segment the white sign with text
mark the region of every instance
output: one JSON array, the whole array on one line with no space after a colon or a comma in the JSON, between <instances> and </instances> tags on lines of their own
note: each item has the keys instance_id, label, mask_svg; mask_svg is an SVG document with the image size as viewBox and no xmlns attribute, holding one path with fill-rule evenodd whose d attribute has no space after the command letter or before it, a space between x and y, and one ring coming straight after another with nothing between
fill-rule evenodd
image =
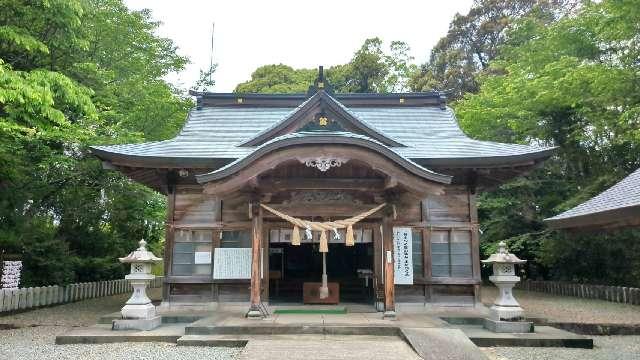
<instances>
[{"instance_id":1,"label":"white sign with text","mask_svg":"<svg viewBox=\"0 0 640 360\"><path fill-rule=\"evenodd\" d=\"M251 279L252 248L216 248L214 252L214 264L213 279ZM261 274L261 278L263 275L262 266L260 266ZM260 258L262 259L262 250L261 248Z\"/></svg>"},{"instance_id":2,"label":"white sign with text","mask_svg":"<svg viewBox=\"0 0 640 360\"><path fill-rule=\"evenodd\" d=\"M413 284L413 270L412 247L412 232L410 227L394 227L393 230L394 256L394 284L406 284L410 285Z\"/></svg>"}]
</instances>

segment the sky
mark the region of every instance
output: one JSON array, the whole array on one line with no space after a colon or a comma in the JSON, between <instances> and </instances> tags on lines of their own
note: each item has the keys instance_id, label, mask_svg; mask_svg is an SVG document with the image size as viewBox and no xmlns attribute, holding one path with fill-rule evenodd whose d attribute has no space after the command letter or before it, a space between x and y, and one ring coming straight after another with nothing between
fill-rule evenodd
<instances>
[{"instance_id":1,"label":"sky","mask_svg":"<svg viewBox=\"0 0 640 360\"><path fill-rule=\"evenodd\" d=\"M420 64L427 60L431 49L447 31L450 23L456 13L467 14L474 0L424 0L420 1L336 0L307 1L271 0L266 1L230 0L223 1L211 0L124 0L128 7L134 10L146 8L151 9L153 18L162 22L157 35L172 39L178 48L178 53L188 57L191 62L181 73L168 75L167 80L184 89L189 88L198 78L200 69L206 70L210 64L212 23L215 23L213 46L213 61L219 65L214 76L216 83L212 90L218 92L231 92L237 84L249 80L253 71L261 65L282 63L297 68L316 68L320 65L327 67L348 62L365 39L377 36L384 40L386 47L392 40L400 40L409 44L415 63Z\"/></svg>"}]
</instances>

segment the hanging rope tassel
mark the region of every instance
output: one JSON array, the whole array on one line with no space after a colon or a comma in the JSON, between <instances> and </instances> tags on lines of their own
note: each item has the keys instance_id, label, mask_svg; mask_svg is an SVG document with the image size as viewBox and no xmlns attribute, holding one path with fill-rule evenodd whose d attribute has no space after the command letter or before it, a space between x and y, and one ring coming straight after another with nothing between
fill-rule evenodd
<instances>
[{"instance_id":1,"label":"hanging rope tassel","mask_svg":"<svg viewBox=\"0 0 640 360\"><path fill-rule=\"evenodd\" d=\"M319 252L324 253L328 252L328 241L327 237L326 230L322 230L324 231L321 231L320 241L319 248Z\"/></svg>"},{"instance_id":2,"label":"hanging rope tassel","mask_svg":"<svg viewBox=\"0 0 640 360\"><path fill-rule=\"evenodd\" d=\"M295 246L299 246L301 241L300 233L299 229L297 225L295 225L292 231L292 233L291 244Z\"/></svg>"},{"instance_id":3,"label":"hanging rope tassel","mask_svg":"<svg viewBox=\"0 0 640 360\"><path fill-rule=\"evenodd\" d=\"M354 246L355 241L354 237L353 228L351 225L347 226L347 227L345 239L345 245L348 246Z\"/></svg>"}]
</instances>

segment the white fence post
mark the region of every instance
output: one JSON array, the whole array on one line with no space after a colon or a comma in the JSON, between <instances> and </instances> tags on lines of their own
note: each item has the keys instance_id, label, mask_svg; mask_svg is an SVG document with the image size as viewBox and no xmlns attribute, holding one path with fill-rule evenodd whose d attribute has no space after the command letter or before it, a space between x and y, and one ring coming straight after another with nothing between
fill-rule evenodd
<instances>
[{"instance_id":1,"label":"white fence post","mask_svg":"<svg viewBox=\"0 0 640 360\"><path fill-rule=\"evenodd\" d=\"M52 288L53 292L52 290L53 297L52 295L52 304L57 304L58 302L58 297L59 287L56 285L55 284Z\"/></svg>"},{"instance_id":2,"label":"white fence post","mask_svg":"<svg viewBox=\"0 0 640 360\"><path fill-rule=\"evenodd\" d=\"M34 290L34 307L38 307L41 306L42 302L42 292L41 287L35 287Z\"/></svg>"},{"instance_id":3,"label":"white fence post","mask_svg":"<svg viewBox=\"0 0 640 360\"><path fill-rule=\"evenodd\" d=\"M88 298L88 287L86 281L85 283L81 283L81 300L84 300Z\"/></svg>"},{"instance_id":4,"label":"white fence post","mask_svg":"<svg viewBox=\"0 0 640 360\"><path fill-rule=\"evenodd\" d=\"M19 301L18 308L21 309L25 309L26 307L26 289L19 289L18 291Z\"/></svg>"},{"instance_id":5,"label":"white fence post","mask_svg":"<svg viewBox=\"0 0 640 360\"><path fill-rule=\"evenodd\" d=\"M35 290L31 287L30 287L26 289L27 293L26 300L26 308L32 308L33 306L33 290Z\"/></svg>"},{"instance_id":6,"label":"white fence post","mask_svg":"<svg viewBox=\"0 0 640 360\"><path fill-rule=\"evenodd\" d=\"M48 287L46 286L42 286L40 290L41 293L40 306L45 306L47 305L48 291Z\"/></svg>"},{"instance_id":7,"label":"white fence post","mask_svg":"<svg viewBox=\"0 0 640 360\"><path fill-rule=\"evenodd\" d=\"M45 290L46 296L45 304L46 306L51 305L52 301L52 295L53 289L51 285L45 287L46 291Z\"/></svg>"},{"instance_id":8,"label":"white fence post","mask_svg":"<svg viewBox=\"0 0 640 360\"><path fill-rule=\"evenodd\" d=\"M12 305L11 310L18 310L19 308L19 289L13 289L12 292Z\"/></svg>"}]
</instances>

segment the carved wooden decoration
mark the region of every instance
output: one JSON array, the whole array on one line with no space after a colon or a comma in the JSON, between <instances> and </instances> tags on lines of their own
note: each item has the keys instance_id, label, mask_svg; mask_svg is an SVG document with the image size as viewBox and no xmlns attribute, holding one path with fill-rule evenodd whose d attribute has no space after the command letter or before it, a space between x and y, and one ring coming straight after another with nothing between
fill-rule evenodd
<instances>
[{"instance_id":1,"label":"carved wooden decoration","mask_svg":"<svg viewBox=\"0 0 640 360\"><path fill-rule=\"evenodd\" d=\"M326 172L328 170L333 167L340 167L342 164L347 162L349 160L346 158L331 157L323 156L312 158L307 158L299 159L308 167L314 167L322 172Z\"/></svg>"}]
</instances>

